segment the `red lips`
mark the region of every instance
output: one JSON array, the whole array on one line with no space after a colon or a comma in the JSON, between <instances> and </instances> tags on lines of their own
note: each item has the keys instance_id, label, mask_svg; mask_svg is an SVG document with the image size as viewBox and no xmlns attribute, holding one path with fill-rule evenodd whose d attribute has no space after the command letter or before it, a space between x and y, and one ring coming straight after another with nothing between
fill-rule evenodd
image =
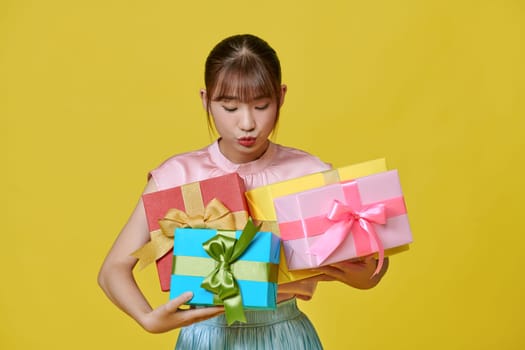
<instances>
[{"instance_id":1,"label":"red lips","mask_svg":"<svg viewBox=\"0 0 525 350\"><path fill-rule=\"evenodd\" d=\"M253 146L256 142L256 138L252 137L243 137L238 139L238 143L243 146L248 147L249 147Z\"/></svg>"}]
</instances>

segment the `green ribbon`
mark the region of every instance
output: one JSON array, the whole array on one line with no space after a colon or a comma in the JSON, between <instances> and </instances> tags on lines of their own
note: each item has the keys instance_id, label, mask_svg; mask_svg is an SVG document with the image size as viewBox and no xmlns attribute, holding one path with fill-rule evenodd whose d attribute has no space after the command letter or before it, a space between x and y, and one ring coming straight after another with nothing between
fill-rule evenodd
<instances>
[{"instance_id":1,"label":"green ribbon","mask_svg":"<svg viewBox=\"0 0 525 350\"><path fill-rule=\"evenodd\" d=\"M236 261L247 248L260 228L256 226L249 220L243 230L238 240L233 237L223 235L219 232L216 236L203 243L203 247L207 254L218 263L209 275L204 280L201 284L201 287L215 294L222 302L225 308L226 319L229 325L236 321L242 322L246 322L242 302L240 290L230 265Z\"/></svg>"}]
</instances>

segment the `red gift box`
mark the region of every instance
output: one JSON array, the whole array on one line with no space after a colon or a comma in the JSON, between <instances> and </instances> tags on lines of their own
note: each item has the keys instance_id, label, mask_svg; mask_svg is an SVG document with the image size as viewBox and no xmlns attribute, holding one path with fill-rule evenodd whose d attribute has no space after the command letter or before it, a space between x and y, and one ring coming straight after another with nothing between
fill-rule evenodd
<instances>
[{"instance_id":1,"label":"red gift box","mask_svg":"<svg viewBox=\"0 0 525 350\"><path fill-rule=\"evenodd\" d=\"M228 230L242 230L248 219L248 208L244 194L245 190L244 182L237 173L233 173L143 195L143 202L151 237L151 241L132 255L139 257L139 266L144 266L155 259L162 291L170 291L170 278L172 271L173 230L178 227L189 227L210 228ZM144 258L144 253L150 257Z\"/></svg>"}]
</instances>

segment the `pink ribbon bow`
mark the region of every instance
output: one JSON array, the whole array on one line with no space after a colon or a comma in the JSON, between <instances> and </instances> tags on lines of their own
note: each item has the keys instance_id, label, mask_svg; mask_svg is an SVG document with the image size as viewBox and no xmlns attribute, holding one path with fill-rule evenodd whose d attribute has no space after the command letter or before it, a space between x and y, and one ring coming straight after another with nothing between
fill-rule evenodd
<instances>
[{"instance_id":1,"label":"pink ribbon bow","mask_svg":"<svg viewBox=\"0 0 525 350\"><path fill-rule=\"evenodd\" d=\"M384 258L384 249L382 243L375 230L373 224L386 224L386 218L385 205L381 203L370 206L361 210L354 210L349 206L335 199L334 203L328 215L328 219L335 222L311 247L307 253L316 255L318 264L322 264L340 245L353 230L364 230L369 236L371 241L377 245L378 249L378 263L372 277L379 273L382 267Z\"/></svg>"}]
</instances>

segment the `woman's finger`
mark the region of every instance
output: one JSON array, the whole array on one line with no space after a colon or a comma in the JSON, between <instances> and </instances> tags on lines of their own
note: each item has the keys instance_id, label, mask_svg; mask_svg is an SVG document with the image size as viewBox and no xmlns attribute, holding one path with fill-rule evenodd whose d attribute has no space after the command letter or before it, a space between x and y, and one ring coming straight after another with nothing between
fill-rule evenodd
<instances>
[{"instance_id":1,"label":"woman's finger","mask_svg":"<svg viewBox=\"0 0 525 350\"><path fill-rule=\"evenodd\" d=\"M193 309L184 310L180 310L177 315L178 320L178 327L182 327L191 324L209 319L210 318L215 317L225 312L223 306L217 306L215 307L208 307Z\"/></svg>"},{"instance_id":2,"label":"woman's finger","mask_svg":"<svg viewBox=\"0 0 525 350\"><path fill-rule=\"evenodd\" d=\"M344 270L341 269L336 266L330 265L326 266L325 266L317 268L316 271L318 271L332 278L338 279L339 280L343 278L344 278Z\"/></svg>"},{"instance_id":3,"label":"woman's finger","mask_svg":"<svg viewBox=\"0 0 525 350\"><path fill-rule=\"evenodd\" d=\"M193 293L191 292L185 292L171 300L165 304L165 310L169 313L177 312L179 307L191 300L193 297Z\"/></svg>"},{"instance_id":4,"label":"woman's finger","mask_svg":"<svg viewBox=\"0 0 525 350\"><path fill-rule=\"evenodd\" d=\"M366 257L362 260L348 260L340 262L335 263L330 266L332 266L344 271L361 271L365 269L374 268L375 270L376 265L376 261L373 256L370 256Z\"/></svg>"}]
</instances>

